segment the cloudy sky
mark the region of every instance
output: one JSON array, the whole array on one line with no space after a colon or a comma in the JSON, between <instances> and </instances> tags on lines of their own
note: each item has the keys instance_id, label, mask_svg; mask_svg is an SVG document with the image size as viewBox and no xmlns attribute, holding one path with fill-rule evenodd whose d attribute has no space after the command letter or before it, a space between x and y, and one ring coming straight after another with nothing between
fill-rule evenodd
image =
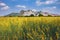
<instances>
[{"instance_id":1,"label":"cloudy sky","mask_svg":"<svg viewBox=\"0 0 60 40\"><path fill-rule=\"evenodd\" d=\"M8 13L15 12L19 12L21 10L29 10L40 11L41 10L42 11L51 13L56 14L60 14L60 0L0 0L0 16L10 14Z\"/></svg>"}]
</instances>

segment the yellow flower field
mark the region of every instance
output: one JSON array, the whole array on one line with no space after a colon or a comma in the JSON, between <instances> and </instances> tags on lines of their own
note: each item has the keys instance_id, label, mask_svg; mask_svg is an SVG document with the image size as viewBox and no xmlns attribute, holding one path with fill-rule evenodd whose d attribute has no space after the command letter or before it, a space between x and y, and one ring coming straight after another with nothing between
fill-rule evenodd
<instances>
[{"instance_id":1,"label":"yellow flower field","mask_svg":"<svg viewBox=\"0 0 60 40\"><path fill-rule=\"evenodd\" d=\"M0 17L0 40L60 40L60 17Z\"/></svg>"}]
</instances>

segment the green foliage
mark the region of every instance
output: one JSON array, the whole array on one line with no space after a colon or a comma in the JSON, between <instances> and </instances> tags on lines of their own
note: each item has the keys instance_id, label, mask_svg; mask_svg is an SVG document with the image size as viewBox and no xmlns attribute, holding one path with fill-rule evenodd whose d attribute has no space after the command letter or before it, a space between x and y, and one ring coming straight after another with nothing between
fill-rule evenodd
<instances>
[{"instance_id":1,"label":"green foliage","mask_svg":"<svg viewBox=\"0 0 60 40\"><path fill-rule=\"evenodd\" d=\"M37 15L40 16L44 16L41 14Z\"/></svg>"},{"instance_id":2,"label":"green foliage","mask_svg":"<svg viewBox=\"0 0 60 40\"><path fill-rule=\"evenodd\" d=\"M51 15L47 15L50 16L51 18Z\"/></svg>"},{"instance_id":3,"label":"green foliage","mask_svg":"<svg viewBox=\"0 0 60 40\"><path fill-rule=\"evenodd\" d=\"M32 14L29 16L33 17L35 15Z\"/></svg>"}]
</instances>

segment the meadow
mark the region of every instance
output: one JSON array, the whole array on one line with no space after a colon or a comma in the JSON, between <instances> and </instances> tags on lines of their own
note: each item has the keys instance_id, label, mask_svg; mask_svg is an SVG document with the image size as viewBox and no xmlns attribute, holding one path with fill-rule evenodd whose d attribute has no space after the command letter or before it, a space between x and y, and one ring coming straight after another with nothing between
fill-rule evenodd
<instances>
[{"instance_id":1,"label":"meadow","mask_svg":"<svg viewBox=\"0 0 60 40\"><path fill-rule=\"evenodd\" d=\"M60 17L0 17L0 40L60 40Z\"/></svg>"}]
</instances>

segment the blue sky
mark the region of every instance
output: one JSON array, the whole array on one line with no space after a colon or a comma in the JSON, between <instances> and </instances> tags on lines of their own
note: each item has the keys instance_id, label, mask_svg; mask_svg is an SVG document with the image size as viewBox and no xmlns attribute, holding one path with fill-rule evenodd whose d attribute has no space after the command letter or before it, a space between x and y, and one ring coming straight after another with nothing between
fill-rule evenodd
<instances>
[{"instance_id":1,"label":"blue sky","mask_svg":"<svg viewBox=\"0 0 60 40\"><path fill-rule=\"evenodd\" d=\"M0 16L6 15L12 12L20 12L20 10L29 10L40 11L47 12L55 14L60 14L60 0L0 0Z\"/></svg>"}]
</instances>

